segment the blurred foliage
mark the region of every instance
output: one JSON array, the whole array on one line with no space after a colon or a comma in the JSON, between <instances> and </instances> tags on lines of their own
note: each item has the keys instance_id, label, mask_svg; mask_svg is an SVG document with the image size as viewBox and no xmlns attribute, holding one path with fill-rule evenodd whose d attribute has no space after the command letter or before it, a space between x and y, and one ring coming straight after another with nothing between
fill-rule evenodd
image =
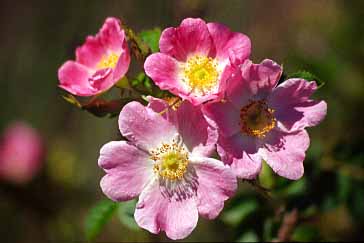
<instances>
[{"instance_id":1,"label":"blurred foliage","mask_svg":"<svg viewBox=\"0 0 364 243\"><path fill-rule=\"evenodd\" d=\"M153 28L155 29L147 30L143 31L139 33L140 38L146 43L147 43L152 52L158 52L159 50L159 41L161 33L161 29L159 28Z\"/></svg>"},{"instance_id":2,"label":"blurred foliage","mask_svg":"<svg viewBox=\"0 0 364 243\"><path fill-rule=\"evenodd\" d=\"M92 240L100 233L103 228L104 225L106 224L113 214L118 207L118 204L114 202L108 200L104 200L100 202L99 202L96 206L92 208L85 222L85 231L86 237L88 240Z\"/></svg>"},{"instance_id":3,"label":"blurred foliage","mask_svg":"<svg viewBox=\"0 0 364 243\"><path fill-rule=\"evenodd\" d=\"M97 119L88 113L79 111L91 100L66 96L67 102L60 98L57 88L57 69L65 60L74 58L74 49L83 42L86 35L96 33L106 16L121 16L138 35L129 32L129 41L144 43L138 54L132 57L141 63L131 66L131 74L107 95L98 98L104 101L98 101L87 107L91 113L94 106L107 108L106 102L131 96L143 100L141 94L155 93L157 88L143 72L142 59L148 54L157 51L157 40L161 29L177 25L186 16L198 16L210 21L222 22L235 31L246 33L253 41L252 58L256 63L267 57L283 64L286 74L283 78L300 77L325 82L314 98L327 100L328 114L325 121L317 127L309 129L311 143L305 162L305 176L299 181L290 181L276 176L265 163L259 178L260 187L267 189L270 200L248 183L241 182L236 196L227 202L224 210L217 220L208 221L201 218L196 229L185 241L230 241L243 242L276 240L285 226L284 221L294 209L299 213L289 238L294 241L363 241L364 215L364 153L362 147L364 140L364 115L361 111L364 104L364 40L364 1L315 1L243 1L195 0L173 1L87 1L61 1L17 2L4 0L0 4L0 24L4 38L0 40L1 55L0 84L3 103L1 107L0 128L4 128L10 121L18 119L27 120L40 130L48 144L48 155L42 174L28 185L19 188L0 182L0 215L2 219L0 228L1 242L84 241L83 224L90 217L88 236L98 241L155 241L168 241L164 235L154 236L143 230L136 231L132 215L135 201L117 204L110 202L90 210L104 196L99 188L99 181L103 173L97 166L98 150L107 141L120 139L116 119ZM108 111L101 115L113 116L118 113L116 108L113 113ZM160 91L160 98L169 93Z\"/></svg>"}]
</instances>

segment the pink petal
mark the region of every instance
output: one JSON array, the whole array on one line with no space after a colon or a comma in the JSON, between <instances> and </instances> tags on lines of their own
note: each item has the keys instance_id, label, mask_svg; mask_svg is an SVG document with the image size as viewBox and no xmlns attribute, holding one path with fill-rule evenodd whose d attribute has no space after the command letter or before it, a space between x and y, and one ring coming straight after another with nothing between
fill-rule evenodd
<instances>
[{"instance_id":1,"label":"pink petal","mask_svg":"<svg viewBox=\"0 0 364 243\"><path fill-rule=\"evenodd\" d=\"M230 58L230 62L235 65L241 64L250 56L251 48L251 44L250 40L246 35L239 33L231 32L229 28L222 24L216 23L208 23L207 26L213 40L215 46L216 52L216 57L223 60Z\"/></svg>"},{"instance_id":2,"label":"pink petal","mask_svg":"<svg viewBox=\"0 0 364 243\"><path fill-rule=\"evenodd\" d=\"M274 115L279 122L281 122L288 131L294 131L303 129L306 127L316 126L325 118L327 111L327 104L323 101L316 101L310 100L310 97L317 88L315 81L309 82L302 79L289 79L274 89L269 99L269 104L275 111Z\"/></svg>"},{"instance_id":3,"label":"pink petal","mask_svg":"<svg viewBox=\"0 0 364 243\"><path fill-rule=\"evenodd\" d=\"M172 200L163 196L160 191L158 182L156 179L142 192L139 198L134 215L136 221L139 226L155 234L159 233L161 230L166 232L166 234L170 239L174 240L186 238L193 230L196 227L198 219L198 212L195 198L193 197L183 200L178 201Z\"/></svg>"},{"instance_id":4,"label":"pink petal","mask_svg":"<svg viewBox=\"0 0 364 243\"><path fill-rule=\"evenodd\" d=\"M183 139L184 144L188 147L189 150L195 153L199 153L206 156L210 155L213 150L215 149L215 145L217 141L218 135L217 130L211 127L206 120L201 111L201 106L193 106L189 101L184 101L180 106L177 111L178 129L180 134Z\"/></svg>"},{"instance_id":5,"label":"pink petal","mask_svg":"<svg viewBox=\"0 0 364 243\"><path fill-rule=\"evenodd\" d=\"M217 126L219 130L220 134L226 137L232 136L240 131L240 127L239 123L240 119L240 111L235 108L228 100L223 102L216 102L207 104L203 106L203 110L204 114L214 122Z\"/></svg>"},{"instance_id":6,"label":"pink petal","mask_svg":"<svg viewBox=\"0 0 364 243\"><path fill-rule=\"evenodd\" d=\"M58 78L60 82L59 86L62 88L75 95L82 96L90 96L95 94L99 91L92 87L89 82L90 73L88 68L83 65L73 61L68 61L59 68L58 73Z\"/></svg>"},{"instance_id":7,"label":"pink petal","mask_svg":"<svg viewBox=\"0 0 364 243\"><path fill-rule=\"evenodd\" d=\"M120 24L121 24L119 19L112 17L108 17L105 21L103 25L98 34L100 41L105 48L106 49L118 52L125 49L125 45L126 43L124 30L122 30Z\"/></svg>"},{"instance_id":8,"label":"pink petal","mask_svg":"<svg viewBox=\"0 0 364 243\"><path fill-rule=\"evenodd\" d=\"M100 93L107 90L112 87L114 83L113 80L113 70L110 68L104 68L106 69L101 69L96 71L90 78L89 76L89 82L93 89L97 90L97 93Z\"/></svg>"},{"instance_id":9,"label":"pink petal","mask_svg":"<svg viewBox=\"0 0 364 243\"><path fill-rule=\"evenodd\" d=\"M5 129L4 133L1 137L0 144L0 178L9 182L17 184L24 184L30 181L40 170L43 164L44 150L44 145L40 134L26 123L22 122L13 122Z\"/></svg>"},{"instance_id":10,"label":"pink petal","mask_svg":"<svg viewBox=\"0 0 364 243\"><path fill-rule=\"evenodd\" d=\"M173 110L170 106L165 100L157 98L151 97L153 96L148 96L147 98L149 102L147 107L153 110L154 112L162 114L163 117L173 124L177 124L177 119L176 115L177 115L175 110Z\"/></svg>"},{"instance_id":11,"label":"pink petal","mask_svg":"<svg viewBox=\"0 0 364 243\"><path fill-rule=\"evenodd\" d=\"M113 71L113 82L114 84L118 81L123 77L124 77L127 72L128 71L131 59L129 51L126 40L125 40L122 45L122 50L117 63Z\"/></svg>"},{"instance_id":12,"label":"pink petal","mask_svg":"<svg viewBox=\"0 0 364 243\"><path fill-rule=\"evenodd\" d=\"M153 165L149 160L148 162L149 156L146 152L140 150L134 146L124 141L114 141L106 144L101 148L98 162L99 166L105 170L107 174L102 179L100 183L103 192L111 199L115 201L122 201L129 200L139 195L143 189L151 179L153 175Z\"/></svg>"},{"instance_id":13,"label":"pink petal","mask_svg":"<svg viewBox=\"0 0 364 243\"><path fill-rule=\"evenodd\" d=\"M254 64L249 60L245 61L241 68L241 72L237 73L235 77L230 80L228 89L227 90L227 96L230 101L232 101L235 106L240 108L246 104L248 100L255 99L265 99L276 85L282 73L282 70L280 66L271 60L265 59L259 64Z\"/></svg>"},{"instance_id":14,"label":"pink petal","mask_svg":"<svg viewBox=\"0 0 364 243\"><path fill-rule=\"evenodd\" d=\"M178 63L175 59L165 54L161 53L156 53L149 56L146 60L144 64L144 68L146 73L160 88L164 90L168 90L174 94L179 95L180 93L187 94L186 89L180 81L178 77L179 68Z\"/></svg>"},{"instance_id":15,"label":"pink petal","mask_svg":"<svg viewBox=\"0 0 364 243\"><path fill-rule=\"evenodd\" d=\"M122 135L142 148L147 150L161 146L161 142L168 143L174 138L177 133L176 128L159 114L137 102L133 101L124 106L119 116L119 127Z\"/></svg>"},{"instance_id":16,"label":"pink petal","mask_svg":"<svg viewBox=\"0 0 364 243\"><path fill-rule=\"evenodd\" d=\"M173 28L173 27L165 29L162 33L159 44L160 50L161 52L169 55L175 58L179 61L186 61L187 57L192 54L196 54L207 55L212 47L212 40L206 24L202 19L196 18L187 18L182 21L179 27Z\"/></svg>"},{"instance_id":17,"label":"pink petal","mask_svg":"<svg viewBox=\"0 0 364 243\"><path fill-rule=\"evenodd\" d=\"M76 62L80 63L88 67L89 68L94 69L101 59L105 53L106 49L105 48L98 37L88 36L84 44L76 49Z\"/></svg>"},{"instance_id":18,"label":"pink petal","mask_svg":"<svg viewBox=\"0 0 364 243\"><path fill-rule=\"evenodd\" d=\"M230 165L231 169L236 176L243 179L254 179L258 175L261 170L262 164L260 155L258 154L258 150L255 139L250 137L239 134L229 137L220 136L218 143L217 150L223 162Z\"/></svg>"},{"instance_id":19,"label":"pink petal","mask_svg":"<svg viewBox=\"0 0 364 243\"><path fill-rule=\"evenodd\" d=\"M226 200L234 194L237 188L237 182L236 177L233 173L228 167L224 166L222 162L214 159L199 157L201 158L194 158L191 162L193 164L197 174L199 183L197 192L198 202L198 210L201 215L209 219L213 219L217 217L222 210L224 206L224 201Z\"/></svg>"},{"instance_id":20,"label":"pink petal","mask_svg":"<svg viewBox=\"0 0 364 243\"><path fill-rule=\"evenodd\" d=\"M293 133L285 133L281 131L277 130L272 130L265 139L265 146L259 150L263 158L268 164L277 174L281 176L292 180L296 180L302 177L304 173L303 161L305 157L305 153L310 143L308 134L305 130L301 130Z\"/></svg>"}]
</instances>

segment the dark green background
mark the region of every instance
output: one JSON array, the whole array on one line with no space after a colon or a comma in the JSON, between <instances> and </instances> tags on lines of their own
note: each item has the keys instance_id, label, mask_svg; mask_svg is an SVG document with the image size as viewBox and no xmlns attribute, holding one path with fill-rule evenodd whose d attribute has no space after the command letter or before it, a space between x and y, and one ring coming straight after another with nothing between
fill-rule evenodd
<instances>
[{"instance_id":1,"label":"dark green background","mask_svg":"<svg viewBox=\"0 0 364 243\"><path fill-rule=\"evenodd\" d=\"M325 99L328 104L328 113L324 122L315 128L309 129L311 144L305 163L306 173L304 179L294 182L279 178L266 169L261 177L263 185L272 189L273 196L284 201L288 211L297 207L300 217L292 236L295 241L314 240L364 240L362 231L364 227L364 154L363 150L364 50L364 1L288 1L240 1L236 0L194 1L149 1L145 0L115 1L15 1L1 0L0 5L0 96L1 102L0 130L13 120L26 120L41 132L47 144L47 157L41 174L28 185L19 188L4 183L0 183L0 242L84 241L83 222L90 208L99 200L105 198L99 187L99 181L103 173L97 166L98 151L103 144L118 137L117 119L101 119L73 107L61 98L61 92L57 87L57 69L65 60L74 58L74 48L83 43L86 35L96 33L108 15L123 18L131 28L138 31L158 26L162 28L178 25L183 18L190 16L199 16L206 20L225 23L233 30L247 34L252 40L252 60L258 62L265 58L270 58L283 65L287 73L303 70L311 71L327 83L314 95L318 99ZM276 216L271 204L246 184L242 184L236 197L229 201L225 211L219 219L212 221L201 219L196 229L186 241L210 241L271 240L277 237L277 231L281 223L280 217ZM165 235L153 236L144 231L134 231L127 228L114 216L97 239L101 241L146 241L166 240Z\"/></svg>"}]
</instances>

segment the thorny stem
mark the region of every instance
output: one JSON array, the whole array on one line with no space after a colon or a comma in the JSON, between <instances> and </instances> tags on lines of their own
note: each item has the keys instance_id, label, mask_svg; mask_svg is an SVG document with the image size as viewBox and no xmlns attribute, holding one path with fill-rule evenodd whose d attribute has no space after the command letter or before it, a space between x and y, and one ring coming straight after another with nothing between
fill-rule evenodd
<instances>
[{"instance_id":1,"label":"thorny stem","mask_svg":"<svg viewBox=\"0 0 364 243\"><path fill-rule=\"evenodd\" d=\"M143 67L144 62L147 56L151 54L151 50L148 45L145 44L134 32L134 31L125 24L125 21L122 21L121 26L124 30L127 38L130 43L131 52L135 57L139 63Z\"/></svg>"},{"instance_id":2,"label":"thorny stem","mask_svg":"<svg viewBox=\"0 0 364 243\"><path fill-rule=\"evenodd\" d=\"M299 217L297 209L293 209L293 210L284 214L283 220L281 225L278 231L278 238L272 242L285 242L290 241L292 233L293 233L294 229L298 222Z\"/></svg>"}]
</instances>

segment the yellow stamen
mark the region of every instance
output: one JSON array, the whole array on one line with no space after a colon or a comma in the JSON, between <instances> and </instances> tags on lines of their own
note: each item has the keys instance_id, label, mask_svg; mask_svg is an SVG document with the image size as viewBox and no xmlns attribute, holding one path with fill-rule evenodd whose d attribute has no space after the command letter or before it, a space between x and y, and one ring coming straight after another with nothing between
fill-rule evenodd
<instances>
[{"instance_id":1,"label":"yellow stamen","mask_svg":"<svg viewBox=\"0 0 364 243\"><path fill-rule=\"evenodd\" d=\"M266 134L276 126L276 120L274 116L274 109L268 108L266 102L262 100L258 101L253 101L248 104L241 109L240 114L240 120L241 132L249 136L261 138L265 137Z\"/></svg>"},{"instance_id":2,"label":"yellow stamen","mask_svg":"<svg viewBox=\"0 0 364 243\"><path fill-rule=\"evenodd\" d=\"M184 80L189 87L190 87L192 91L204 94L211 91L214 87L215 88L218 82L219 74L217 62L214 58L198 55L196 55L189 58L186 63L183 70Z\"/></svg>"},{"instance_id":3,"label":"yellow stamen","mask_svg":"<svg viewBox=\"0 0 364 243\"><path fill-rule=\"evenodd\" d=\"M155 161L154 168L154 172L164 179L174 180L178 180L182 179L187 169L189 162L188 158L188 154L183 147L179 145L173 140L172 144L167 144L163 143L161 147L151 151L151 160Z\"/></svg>"},{"instance_id":4,"label":"yellow stamen","mask_svg":"<svg viewBox=\"0 0 364 243\"><path fill-rule=\"evenodd\" d=\"M175 111L178 109L182 102L182 100L178 97L164 97L166 98L162 98L168 103L168 107L163 110L158 114L164 115L163 114L168 111L169 108L173 109Z\"/></svg>"},{"instance_id":5,"label":"yellow stamen","mask_svg":"<svg viewBox=\"0 0 364 243\"><path fill-rule=\"evenodd\" d=\"M98 62L97 67L98 69L111 68L115 68L116 65L118 61L119 57L119 55L118 55L113 52L106 56L103 56L99 63Z\"/></svg>"}]
</instances>

